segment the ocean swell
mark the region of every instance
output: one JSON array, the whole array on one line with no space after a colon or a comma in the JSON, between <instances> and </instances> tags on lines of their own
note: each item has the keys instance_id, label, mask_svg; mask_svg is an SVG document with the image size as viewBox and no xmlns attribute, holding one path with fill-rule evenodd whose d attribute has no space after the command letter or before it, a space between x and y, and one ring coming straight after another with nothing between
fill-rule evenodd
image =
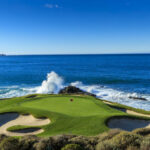
<instances>
[{"instance_id":1,"label":"ocean swell","mask_svg":"<svg viewBox=\"0 0 150 150\"><path fill-rule=\"evenodd\" d=\"M0 87L0 98L4 98L17 97L29 94L37 93L42 94L49 94L53 93L56 94L60 91L59 90L66 86L71 85L75 86L85 91L95 94L98 97L96 98L107 100L118 103L127 105L133 107L148 110L150 110L150 95L148 94L140 94L136 92L126 92L121 90L117 90L106 86L99 85L86 85L84 84L80 81L78 81L70 83L65 83L62 77L60 76L56 73L52 71L53 72L48 73L47 76L46 80L43 81L40 86L26 87L28 86L16 86L4 87ZM129 97L141 97L147 99L144 101L145 100L132 99Z\"/></svg>"}]
</instances>

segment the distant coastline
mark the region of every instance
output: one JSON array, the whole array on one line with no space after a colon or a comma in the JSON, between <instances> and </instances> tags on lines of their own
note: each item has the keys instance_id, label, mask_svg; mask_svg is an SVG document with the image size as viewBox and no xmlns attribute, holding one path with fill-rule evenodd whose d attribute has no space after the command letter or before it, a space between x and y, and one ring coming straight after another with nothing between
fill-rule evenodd
<instances>
[{"instance_id":1,"label":"distant coastline","mask_svg":"<svg viewBox=\"0 0 150 150\"><path fill-rule=\"evenodd\" d=\"M6 54L0 54L0 56L6 56Z\"/></svg>"}]
</instances>

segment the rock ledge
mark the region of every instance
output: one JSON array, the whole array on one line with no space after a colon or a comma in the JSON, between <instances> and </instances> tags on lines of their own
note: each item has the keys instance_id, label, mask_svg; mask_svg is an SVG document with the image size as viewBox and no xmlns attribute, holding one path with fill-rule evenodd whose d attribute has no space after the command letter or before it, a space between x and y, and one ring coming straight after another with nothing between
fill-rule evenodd
<instances>
[{"instance_id":1,"label":"rock ledge","mask_svg":"<svg viewBox=\"0 0 150 150\"><path fill-rule=\"evenodd\" d=\"M96 95L82 90L74 86L68 86L66 87L58 92L60 93L58 94L80 94L87 95L91 96L96 97Z\"/></svg>"}]
</instances>

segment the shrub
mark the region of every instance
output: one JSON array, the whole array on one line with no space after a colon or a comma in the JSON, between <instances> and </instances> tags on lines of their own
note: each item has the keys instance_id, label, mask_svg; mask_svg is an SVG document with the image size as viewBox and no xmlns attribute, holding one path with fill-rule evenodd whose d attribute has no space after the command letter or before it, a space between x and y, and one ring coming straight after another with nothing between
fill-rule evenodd
<instances>
[{"instance_id":1,"label":"shrub","mask_svg":"<svg viewBox=\"0 0 150 150\"><path fill-rule=\"evenodd\" d=\"M4 140L6 138L7 138L9 137L3 134L0 134L0 141L1 143L3 139Z\"/></svg>"},{"instance_id":2,"label":"shrub","mask_svg":"<svg viewBox=\"0 0 150 150\"><path fill-rule=\"evenodd\" d=\"M3 140L2 141L0 144L0 150L19 150L19 143L18 139L11 137L7 137L9 138L6 138Z\"/></svg>"},{"instance_id":3,"label":"shrub","mask_svg":"<svg viewBox=\"0 0 150 150\"><path fill-rule=\"evenodd\" d=\"M120 149L115 145L113 144L111 140L106 140L104 141L103 141L97 144L96 146L96 150L122 150Z\"/></svg>"},{"instance_id":4,"label":"shrub","mask_svg":"<svg viewBox=\"0 0 150 150\"><path fill-rule=\"evenodd\" d=\"M129 150L141 150L137 147L133 146L130 146L126 149Z\"/></svg>"},{"instance_id":5,"label":"shrub","mask_svg":"<svg viewBox=\"0 0 150 150\"><path fill-rule=\"evenodd\" d=\"M141 143L141 145L140 149L143 150L149 150L150 148L150 137L146 137L146 139L145 137Z\"/></svg>"},{"instance_id":6,"label":"shrub","mask_svg":"<svg viewBox=\"0 0 150 150\"><path fill-rule=\"evenodd\" d=\"M119 129L112 129L107 132L103 133L98 136L98 142L100 142L111 139L115 136L117 135L122 131Z\"/></svg>"},{"instance_id":7,"label":"shrub","mask_svg":"<svg viewBox=\"0 0 150 150\"><path fill-rule=\"evenodd\" d=\"M74 144L78 144L85 148L87 150L94 150L96 143L97 145L96 138L92 137L76 136L78 137L75 137L71 139L68 140L68 142Z\"/></svg>"},{"instance_id":8,"label":"shrub","mask_svg":"<svg viewBox=\"0 0 150 150\"><path fill-rule=\"evenodd\" d=\"M19 143L20 149L21 150L35 150L34 145L38 143L40 139L41 138L39 138L35 136L26 136L22 137Z\"/></svg>"},{"instance_id":9,"label":"shrub","mask_svg":"<svg viewBox=\"0 0 150 150\"><path fill-rule=\"evenodd\" d=\"M47 139L43 139L41 140L37 143L35 145L35 149L38 150L52 150L53 148L50 141Z\"/></svg>"},{"instance_id":10,"label":"shrub","mask_svg":"<svg viewBox=\"0 0 150 150\"><path fill-rule=\"evenodd\" d=\"M67 144L66 146L61 149L62 150L83 150L81 146L77 144Z\"/></svg>"},{"instance_id":11,"label":"shrub","mask_svg":"<svg viewBox=\"0 0 150 150\"><path fill-rule=\"evenodd\" d=\"M123 132L119 134L112 139L113 144L118 146L118 148L120 148L122 150L126 149L129 145L130 146L140 147L140 144L143 139L140 135L132 133L127 132Z\"/></svg>"},{"instance_id":12,"label":"shrub","mask_svg":"<svg viewBox=\"0 0 150 150\"><path fill-rule=\"evenodd\" d=\"M138 134L144 136L145 136L150 134L150 128L139 128L141 129L137 129L132 132Z\"/></svg>"},{"instance_id":13,"label":"shrub","mask_svg":"<svg viewBox=\"0 0 150 150\"><path fill-rule=\"evenodd\" d=\"M65 145L69 143L68 140L76 136L70 135L56 135L58 136L54 136L49 138L49 143L50 141L53 148L54 149L58 150L59 149L60 149L65 146Z\"/></svg>"}]
</instances>

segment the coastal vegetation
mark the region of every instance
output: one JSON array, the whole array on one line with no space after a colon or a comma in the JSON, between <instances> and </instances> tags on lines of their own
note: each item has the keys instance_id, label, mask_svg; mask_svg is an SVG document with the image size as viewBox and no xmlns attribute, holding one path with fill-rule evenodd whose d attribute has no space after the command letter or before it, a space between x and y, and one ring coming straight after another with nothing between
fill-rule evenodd
<instances>
[{"instance_id":1,"label":"coastal vegetation","mask_svg":"<svg viewBox=\"0 0 150 150\"><path fill-rule=\"evenodd\" d=\"M88 136L67 135L60 135L48 137L46 138L34 136L26 136L19 138L13 137L9 137L4 135L0 135L0 149L3 150L149 150L150 144L150 129L144 130L146 129L138 129L138 131L135 130L131 132L122 131L118 129L114 129L95 136L86 137Z\"/></svg>"}]
</instances>

